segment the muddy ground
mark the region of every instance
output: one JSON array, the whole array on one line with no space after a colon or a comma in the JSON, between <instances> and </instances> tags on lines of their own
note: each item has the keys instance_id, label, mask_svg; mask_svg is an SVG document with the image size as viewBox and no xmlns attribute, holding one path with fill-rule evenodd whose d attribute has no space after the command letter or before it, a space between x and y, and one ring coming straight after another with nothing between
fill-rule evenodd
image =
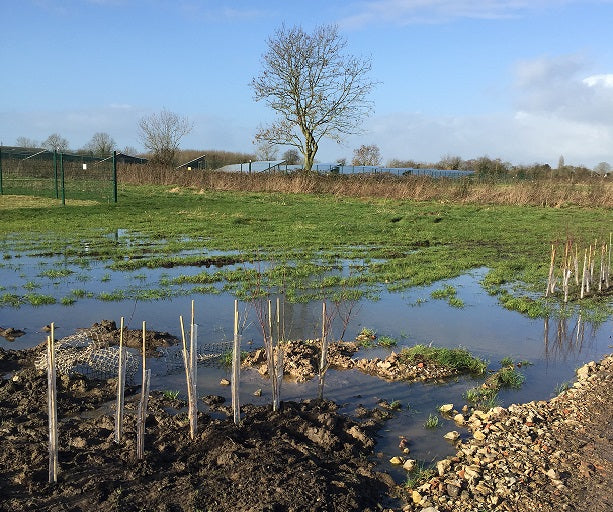
<instances>
[{"instance_id":1,"label":"muddy ground","mask_svg":"<svg viewBox=\"0 0 613 512\"><path fill-rule=\"evenodd\" d=\"M537 510L611 510L612 465L612 358L608 358L581 374L577 392L568 392L551 401L510 407L484 419L479 415L470 416L468 428L480 435L458 446L458 455L441 462L441 473L410 488L398 487L388 475L375 470L373 450L377 433L391 413L385 409L363 410L356 419L338 413L336 404L327 401L282 402L281 410L275 413L265 406L243 406L241 426L233 425L231 409L220 397L205 397L210 412L199 412L197 438L190 440L185 402L157 392L151 393L146 431L144 460L136 460L136 411L139 387L128 387L123 441L115 443L113 408L117 380L92 381L78 375L58 376L59 476L57 485L48 484L47 372L35 368L33 362L42 347L21 351L0 351L0 511L130 511L134 510L203 511L353 511L400 510L422 511ZM336 368L353 367L391 378L389 371L397 366L395 360L373 361L362 368L356 363L347 363L356 348L349 344L331 349ZM299 378L313 377L317 351L300 343L287 359ZM490 461L494 444L506 446L501 452L502 462L517 461L526 477L518 476L513 484L497 465L474 469L475 457ZM528 439L536 446L548 445L546 451L532 456L533 448ZM261 356L253 356L252 365L262 371ZM426 366L417 364L410 372L418 371L417 379ZM555 469L555 480L544 472ZM534 424L537 415L547 420ZM151 341L165 337L146 335Z\"/></svg>"}]
</instances>

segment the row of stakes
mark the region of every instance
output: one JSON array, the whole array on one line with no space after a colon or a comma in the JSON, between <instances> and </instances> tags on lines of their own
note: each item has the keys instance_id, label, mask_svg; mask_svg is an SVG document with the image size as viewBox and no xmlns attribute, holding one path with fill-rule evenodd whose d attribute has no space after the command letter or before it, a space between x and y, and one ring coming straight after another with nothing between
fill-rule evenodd
<instances>
[{"instance_id":1,"label":"row of stakes","mask_svg":"<svg viewBox=\"0 0 613 512\"><path fill-rule=\"evenodd\" d=\"M54 336L54 323L51 323L51 330L47 340L48 400L49 434L49 483L57 483L59 465L58 458L58 439L56 367ZM186 378L188 401L188 417L190 429L190 438L194 440L197 430L197 349L198 325L194 323L194 301L192 305L189 339L189 348L186 338L183 319L180 315L182 339L182 353ZM151 373L146 364L146 321L142 323L142 377L141 394L137 412L137 429L136 458L141 461L144 457L144 441ZM117 394L115 418L115 442L120 443L123 434L125 385L126 377L126 350L123 343L124 320L121 316L120 327ZM240 378L240 344L241 338L238 333L239 320L238 301L234 303L234 340L232 370L232 405L235 424L240 422L239 384Z\"/></svg>"},{"instance_id":2,"label":"row of stakes","mask_svg":"<svg viewBox=\"0 0 613 512\"><path fill-rule=\"evenodd\" d=\"M182 353L185 372L188 402L188 420L190 428L190 438L194 439L197 432L197 349L198 325L194 323L194 301L192 301L189 346L186 339L183 317L179 316L182 338ZM49 483L56 483L59 468L58 457L57 399L56 380L56 365L54 339L54 323L52 323L50 335L47 339L48 399L49 431ZM273 320L272 302L268 300L268 321L260 319L264 337L264 342L268 358L269 373L271 378L273 401L273 410L278 410L280 402L280 390L283 373L283 352L278 345L281 335L279 312L281 307L277 298L276 320L277 332L276 345L273 339ZM141 461L144 457L144 440L151 372L146 366L146 321L142 323L142 379L141 394L137 412L137 429L136 458ZM240 410L239 393L241 354L241 337L239 333L239 319L238 300L234 301L234 330L231 386L233 419L237 426L240 422ZM124 412L124 397L126 374L126 350L123 343L124 320L121 316L119 346L117 394L115 420L115 442L121 443ZM319 373L319 399L323 398L324 383L325 375L329 367L327 356L328 346L327 335L330 319L326 312L326 302L322 303L322 342Z\"/></svg>"}]
</instances>

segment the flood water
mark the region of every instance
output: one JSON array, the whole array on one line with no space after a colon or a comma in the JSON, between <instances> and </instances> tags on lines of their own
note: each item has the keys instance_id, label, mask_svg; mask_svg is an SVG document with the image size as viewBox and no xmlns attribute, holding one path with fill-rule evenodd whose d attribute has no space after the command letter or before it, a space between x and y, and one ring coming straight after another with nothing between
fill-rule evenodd
<instances>
[{"instance_id":1,"label":"flood water","mask_svg":"<svg viewBox=\"0 0 613 512\"><path fill-rule=\"evenodd\" d=\"M378 301L362 300L355 304L343 339L352 341L363 327L373 329L380 336L391 336L399 342L396 348L361 349L357 357L384 357L391 351L420 343L452 348L460 346L489 361L491 370L499 368L498 362L505 357L532 363L520 369L526 378L521 389L500 391L501 405L551 398L557 386L573 379L576 368L611 352L613 344L613 320L609 318L599 325L585 324L579 312L567 318L531 319L503 308L479 285L487 269L477 269L458 278L394 293L382 291ZM73 273L62 278L48 277L46 270L56 268L61 261L22 256L5 259L0 267L0 295L33 293L53 295L58 300L56 304L40 306L0 307L0 327L22 329L27 333L13 342L0 338L0 347L14 349L32 347L44 341L47 334L41 328L54 321L57 337L61 338L104 319L119 321L123 315L128 328L139 329L145 320L149 329L168 332L180 338L179 315L188 321L194 299L199 343L213 343L230 340L232 336L234 296L224 292L207 295L180 295L170 299L142 301L138 300L105 301L94 298L79 298L73 305L62 305L59 300L78 288L97 292L143 287L152 288L160 281L186 272L185 268L161 269L143 269L131 272L112 272L103 263L93 261L85 267L67 264ZM390 467L387 460L398 453L399 436L410 439L411 457L427 463L454 452L453 447L441 438L449 430L462 430L441 417L441 428L425 429L424 424L429 414L435 414L442 403L453 403L458 410L466 403L461 395L478 382L469 377L461 377L442 384L411 384L386 382L359 372L330 370L326 377L326 396L341 405L341 410L351 414L359 404L372 409L380 399L400 402L402 406L385 425L376 448L383 466L401 481L403 473ZM318 338L321 332L321 303L284 304L286 338L301 339ZM243 370L241 378L241 403L270 403L269 384L254 370ZM230 396L230 389L219 384L220 378L229 376L229 369L204 364L198 371L198 394ZM240 303L243 350L261 346L260 328L252 305ZM179 390L184 395L184 378L181 371L170 372L158 361L153 364L152 390ZM285 380L282 389L282 401L317 397L317 381L300 384ZM431 298L430 293L446 284L454 286L465 307L452 307L446 301ZM343 327L338 317L333 325L333 338L339 338ZM262 388L261 398L252 394Z\"/></svg>"}]
</instances>

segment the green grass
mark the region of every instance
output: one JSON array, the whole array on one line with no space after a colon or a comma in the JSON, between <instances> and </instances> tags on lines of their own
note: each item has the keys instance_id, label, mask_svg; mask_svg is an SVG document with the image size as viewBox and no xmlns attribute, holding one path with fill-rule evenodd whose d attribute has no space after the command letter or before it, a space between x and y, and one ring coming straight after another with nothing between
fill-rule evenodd
<instances>
[{"instance_id":1,"label":"green grass","mask_svg":"<svg viewBox=\"0 0 613 512\"><path fill-rule=\"evenodd\" d=\"M414 489L423 484L432 478L436 475L436 471L432 466L419 462L413 470L407 473L407 477L405 485L408 489Z\"/></svg>"},{"instance_id":2,"label":"green grass","mask_svg":"<svg viewBox=\"0 0 613 512\"><path fill-rule=\"evenodd\" d=\"M178 398L180 393L179 391L175 390L164 390L163 389L162 394L165 399L174 400Z\"/></svg>"},{"instance_id":3,"label":"green grass","mask_svg":"<svg viewBox=\"0 0 613 512\"><path fill-rule=\"evenodd\" d=\"M429 415L424 425L425 428L430 429L438 428L440 425L440 419L438 415L434 414L429 414Z\"/></svg>"},{"instance_id":4,"label":"green grass","mask_svg":"<svg viewBox=\"0 0 613 512\"><path fill-rule=\"evenodd\" d=\"M453 348L435 347L419 344L409 348L403 348L399 355L402 362L411 363L426 361L430 361L438 365L454 369L462 373L470 373L479 375L484 373L487 367L487 362L470 354L466 349L458 348Z\"/></svg>"},{"instance_id":5,"label":"green grass","mask_svg":"<svg viewBox=\"0 0 613 512\"><path fill-rule=\"evenodd\" d=\"M423 201L348 198L310 194L250 193L209 191L201 193L187 189L172 194L166 186L119 186L119 204L86 203L61 206L18 198L0 199L0 250L22 253L62 255L68 264L79 265L88 260L102 261L109 269L128 270L189 263L193 256L180 255L180 251L228 251L244 261L271 261L280 269L266 273L267 282L274 286L285 283L291 300L300 301L331 296L341 288L358 293L377 294L383 287L395 291L457 277L472 269L485 267L489 269L483 285L506 307L532 317L544 316L551 311L552 303L541 300L548 271L550 242L571 237L582 247L594 239L607 240L613 220L613 211L608 208L511 206L458 204ZM205 278L191 284L208 285L223 281L234 294L247 298L253 290L253 275L245 270L233 273L224 269L212 281ZM334 264L342 260L360 260L362 268L344 282L332 276ZM613 307L606 298L585 301L585 308L602 307L599 318L609 317ZM46 271L46 277L63 278L68 269ZM454 295L445 298L452 307L463 307L462 301Z\"/></svg>"},{"instance_id":6,"label":"green grass","mask_svg":"<svg viewBox=\"0 0 613 512\"><path fill-rule=\"evenodd\" d=\"M387 348L393 347L397 345L398 341L394 338L389 336L380 336L377 340L377 344L380 346Z\"/></svg>"}]
</instances>

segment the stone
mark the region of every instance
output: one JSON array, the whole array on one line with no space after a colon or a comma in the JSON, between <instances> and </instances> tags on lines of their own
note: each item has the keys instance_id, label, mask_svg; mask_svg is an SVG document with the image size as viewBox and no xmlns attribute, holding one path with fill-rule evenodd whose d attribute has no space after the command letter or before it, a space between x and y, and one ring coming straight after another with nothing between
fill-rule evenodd
<instances>
[{"instance_id":1,"label":"stone","mask_svg":"<svg viewBox=\"0 0 613 512\"><path fill-rule=\"evenodd\" d=\"M256 390L255 390L253 394L253 396L260 397L262 394L262 389L260 388Z\"/></svg>"},{"instance_id":2,"label":"stone","mask_svg":"<svg viewBox=\"0 0 613 512\"><path fill-rule=\"evenodd\" d=\"M473 433L474 440L475 438L477 441L481 441L485 440L486 436L482 431L478 430Z\"/></svg>"},{"instance_id":3,"label":"stone","mask_svg":"<svg viewBox=\"0 0 613 512\"><path fill-rule=\"evenodd\" d=\"M429 506L425 508L422 508L421 512L439 512L439 510L437 507L431 506Z\"/></svg>"},{"instance_id":4,"label":"stone","mask_svg":"<svg viewBox=\"0 0 613 512\"><path fill-rule=\"evenodd\" d=\"M404 459L403 458L398 456L393 456L389 461L391 464L396 465L400 465L404 463Z\"/></svg>"},{"instance_id":5,"label":"stone","mask_svg":"<svg viewBox=\"0 0 613 512\"><path fill-rule=\"evenodd\" d=\"M228 379L224 378L223 377L220 381L220 385L224 386L228 386L230 385L230 381Z\"/></svg>"},{"instance_id":6,"label":"stone","mask_svg":"<svg viewBox=\"0 0 613 512\"><path fill-rule=\"evenodd\" d=\"M416 460L412 459L407 459L404 463L402 468L409 472L415 469L417 463Z\"/></svg>"},{"instance_id":7,"label":"stone","mask_svg":"<svg viewBox=\"0 0 613 512\"><path fill-rule=\"evenodd\" d=\"M419 504L421 502L422 498L421 494L417 491L415 489L412 493L411 497L413 501L415 504Z\"/></svg>"},{"instance_id":8,"label":"stone","mask_svg":"<svg viewBox=\"0 0 613 512\"><path fill-rule=\"evenodd\" d=\"M461 491L461 485L459 481L455 481L448 483L446 486L446 490L448 495L454 498L456 498L460 495Z\"/></svg>"},{"instance_id":9,"label":"stone","mask_svg":"<svg viewBox=\"0 0 613 512\"><path fill-rule=\"evenodd\" d=\"M552 480L557 480L559 479L559 475L558 474L554 469L549 469L546 474Z\"/></svg>"},{"instance_id":10,"label":"stone","mask_svg":"<svg viewBox=\"0 0 613 512\"><path fill-rule=\"evenodd\" d=\"M465 421L463 414L459 413L454 416L453 419L456 424L460 426L464 425Z\"/></svg>"},{"instance_id":11,"label":"stone","mask_svg":"<svg viewBox=\"0 0 613 512\"><path fill-rule=\"evenodd\" d=\"M441 406L440 405L439 411L444 414L446 414L450 413L453 409L453 404L445 404Z\"/></svg>"},{"instance_id":12,"label":"stone","mask_svg":"<svg viewBox=\"0 0 613 512\"><path fill-rule=\"evenodd\" d=\"M448 469L449 469L451 465L451 461L448 460L448 459L444 459L437 462L437 469L439 476L443 476Z\"/></svg>"},{"instance_id":13,"label":"stone","mask_svg":"<svg viewBox=\"0 0 613 512\"><path fill-rule=\"evenodd\" d=\"M458 440L460 436L460 434L456 431L451 431L442 436L447 440L454 442Z\"/></svg>"}]
</instances>

